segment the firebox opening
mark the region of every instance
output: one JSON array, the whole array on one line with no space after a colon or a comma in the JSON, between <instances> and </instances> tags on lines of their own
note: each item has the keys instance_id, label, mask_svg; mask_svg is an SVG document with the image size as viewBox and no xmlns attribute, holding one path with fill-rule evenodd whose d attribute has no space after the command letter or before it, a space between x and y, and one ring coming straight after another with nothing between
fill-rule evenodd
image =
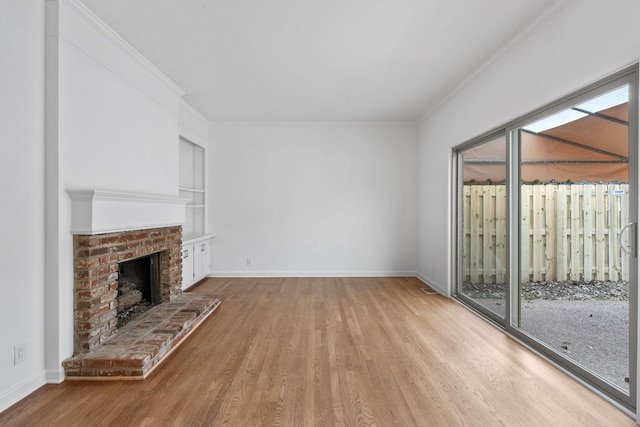
<instances>
[{"instance_id":1,"label":"firebox opening","mask_svg":"<svg viewBox=\"0 0 640 427\"><path fill-rule=\"evenodd\" d=\"M161 303L160 275L160 252L147 256L123 262L118 264L119 268L118 286L117 309L118 327L123 326L131 320L146 311L154 305Z\"/></svg>"}]
</instances>

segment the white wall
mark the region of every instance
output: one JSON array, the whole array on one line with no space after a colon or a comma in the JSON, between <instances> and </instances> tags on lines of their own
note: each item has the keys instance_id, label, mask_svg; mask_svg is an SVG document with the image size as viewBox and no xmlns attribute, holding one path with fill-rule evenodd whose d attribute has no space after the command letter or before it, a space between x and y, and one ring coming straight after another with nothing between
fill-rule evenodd
<instances>
[{"instance_id":1,"label":"white wall","mask_svg":"<svg viewBox=\"0 0 640 427\"><path fill-rule=\"evenodd\" d=\"M414 274L416 248L417 126L403 124L377 125L299 124L251 125L213 125L210 130L209 164L210 190L212 211L210 228L216 235L213 245L213 275L229 276L388 275ZM252 266L247 266L247 259L251 259Z\"/></svg>"},{"instance_id":2,"label":"white wall","mask_svg":"<svg viewBox=\"0 0 640 427\"><path fill-rule=\"evenodd\" d=\"M185 101L183 99L180 104L179 119L179 132L180 136L188 140L205 148L208 147L209 131L210 122L196 110Z\"/></svg>"},{"instance_id":3,"label":"white wall","mask_svg":"<svg viewBox=\"0 0 640 427\"><path fill-rule=\"evenodd\" d=\"M419 274L444 293L449 292L450 250L443 250L450 240L450 186L446 184L450 179L451 148L602 78L637 61L640 55L640 2L633 0L619 0L611 2L586 0L575 1L486 68L481 73L424 120L420 127L419 251Z\"/></svg>"},{"instance_id":4,"label":"white wall","mask_svg":"<svg viewBox=\"0 0 640 427\"><path fill-rule=\"evenodd\" d=\"M143 58L76 0L48 0L48 47L47 68L49 101L47 105L48 117L58 116L53 122L47 121L47 232L46 365L48 382L63 380L61 362L73 354L73 262L71 225L71 203L66 189L94 189L178 197L178 146L180 98L184 93Z\"/></svg>"},{"instance_id":5,"label":"white wall","mask_svg":"<svg viewBox=\"0 0 640 427\"><path fill-rule=\"evenodd\" d=\"M5 141L0 148L3 207L0 220L4 227L0 252L0 267L5 274L0 302L0 323L11 326L0 333L0 412L46 382L57 382L63 379L61 361L73 354L73 278L70 200L65 190L69 188L100 189L178 197L178 140L180 121L193 123L197 113L191 109L185 116L180 98L184 93L101 22L76 0L52 0L32 2L8 0L0 3L0 31L2 42L0 93L4 102L0 106L0 120ZM26 347L26 361L15 367L13 361L14 344ZM208 122L195 127L206 143Z\"/></svg>"},{"instance_id":6,"label":"white wall","mask_svg":"<svg viewBox=\"0 0 640 427\"><path fill-rule=\"evenodd\" d=\"M0 105L0 127L3 133L0 148L0 187L2 236L0 246L0 269L3 273L0 303L0 325L4 325L0 334L0 412L45 382L44 365L44 113L44 3L19 0L3 0L0 4L0 41L2 54L0 58L0 92L2 101ZM14 367L14 344L25 344L26 361Z\"/></svg>"},{"instance_id":7,"label":"white wall","mask_svg":"<svg viewBox=\"0 0 640 427\"><path fill-rule=\"evenodd\" d=\"M96 29L90 15L74 2L66 0L60 14L59 79L59 107L60 143L62 148L63 180L65 187L95 188L171 196L177 196L178 166L178 147L177 140L181 90L163 80L163 76L150 65L146 67L115 34L107 32L108 28Z\"/></svg>"}]
</instances>

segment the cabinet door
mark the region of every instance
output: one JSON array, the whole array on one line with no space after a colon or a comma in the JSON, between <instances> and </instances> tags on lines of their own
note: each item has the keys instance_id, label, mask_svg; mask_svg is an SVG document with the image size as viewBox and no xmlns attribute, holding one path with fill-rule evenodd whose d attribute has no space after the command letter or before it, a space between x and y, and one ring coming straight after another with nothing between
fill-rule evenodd
<instances>
[{"instance_id":1,"label":"cabinet door","mask_svg":"<svg viewBox=\"0 0 640 427\"><path fill-rule=\"evenodd\" d=\"M194 265L195 275L196 281L208 275L210 271L210 245L209 241L202 241L195 244Z\"/></svg>"},{"instance_id":2,"label":"cabinet door","mask_svg":"<svg viewBox=\"0 0 640 427\"><path fill-rule=\"evenodd\" d=\"M203 270L202 272L204 277L210 274L211 270L211 249L210 242L208 239L205 243L205 246L203 246L203 250L201 252L202 264Z\"/></svg>"},{"instance_id":3,"label":"cabinet door","mask_svg":"<svg viewBox=\"0 0 640 427\"><path fill-rule=\"evenodd\" d=\"M190 286L194 281L194 245L192 244L182 246L182 288L183 290Z\"/></svg>"}]
</instances>

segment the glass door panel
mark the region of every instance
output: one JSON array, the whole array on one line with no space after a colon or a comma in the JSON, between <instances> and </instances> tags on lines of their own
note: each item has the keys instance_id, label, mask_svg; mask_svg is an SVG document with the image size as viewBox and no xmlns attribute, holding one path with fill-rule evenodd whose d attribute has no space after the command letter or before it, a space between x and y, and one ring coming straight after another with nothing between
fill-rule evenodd
<instances>
[{"instance_id":1,"label":"glass door panel","mask_svg":"<svg viewBox=\"0 0 640 427\"><path fill-rule=\"evenodd\" d=\"M506 173L506 138L504 134L490 139L458 152L459 165L458 190L459 235L458 278L457 296L495 319L504 322L506 307L506 240L507 236Z\"/></svg>"},{"instance_id":2,"label":"glass door panel","mask_svg":"<svg viewBox=\"0 0 640 427\"><path fill-rule=\"evenodd\" d=\"M548 349L550 353L585 372L592 382L601 382L625 395L630 395L630 287L634 287L635 227L636 183L630 178L629 87L625 85L611 90L545 118L522 127L514 133L520 145L519 286L515 292L512 324Z\"/></svg>"}]
</instances>

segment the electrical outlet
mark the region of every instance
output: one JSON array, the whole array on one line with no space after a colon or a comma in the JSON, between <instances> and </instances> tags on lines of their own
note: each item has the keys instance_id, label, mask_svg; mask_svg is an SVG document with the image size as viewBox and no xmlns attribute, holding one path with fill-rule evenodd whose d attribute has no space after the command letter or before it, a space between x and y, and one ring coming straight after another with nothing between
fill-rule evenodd
<instances>
[{"instance_id":1,"label":"electrical outlet","mask_svg":"<svg viewBox=\"0 0 640 427\"><path fill-rule=\"evenodd\" d=\"M26 347L24 343L21 343L14 346L14 365L18 365L26 360Z\"/></svg>"},{"instance_id":2,"label":"electrical outlet","mask_svg":"<svg viewBox=\"0 0 640 427\"><path fill-rule=\"evenodd\" d=\"M252 260L251 258L247 258L246 261L246 265L247 267L251 267L252 265Z\"/></svg>"}]
</instances>

